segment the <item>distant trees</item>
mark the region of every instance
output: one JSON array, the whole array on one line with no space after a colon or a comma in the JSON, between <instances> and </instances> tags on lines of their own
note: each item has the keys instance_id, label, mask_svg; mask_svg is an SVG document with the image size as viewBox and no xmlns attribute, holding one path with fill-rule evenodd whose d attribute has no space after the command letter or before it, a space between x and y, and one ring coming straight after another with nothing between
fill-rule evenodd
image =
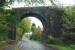
<instances>
[{"instance_id":1,"label":"distant trees","mask_svg":"<svg viewBox=\"0 0 75 50\"><path fill-rule=\"evenodd\" d=\"M31 27L32 35L30 39L39 40L41 40L42 34L42 29L38 26L37 28L36 25L33 23Z\"/></svg>"},{"instance_id":2,"label":"distant trees","mask_svg":"<svg viewBox=\"0 0 75 50\"><path fill-rule=\"evenodd\" d=\"M31 30L34 34L36 31L36 26L34 22L31 27Z\"/></svg>"},{"instance_id":3,"label":"distant trees","mask_svg":"<svg viewBox=\"0 0 75 50\"><path fill-rule=\"evenodd\" d=\"M17 30L16 34L17 32L17 38L22 39L22 35L23 37L24 33L27 33L31 31L31 23L29 18L24 18L21 22L17 28L16 32Z\"/></svg>"},{"instance_id":4,"label":"distant trees","mask_svg":"<svg viewBox=\"0 0 75 50\"><path fill-rule=\"evenodd\" d=\"M40 40L42 39L42 32L43 30L38 26L36 30L37 30L36 35L37 33L37 39Z\"/></svg>"},{"instance_id":5,"label":"distant trees","mask_svg":"<svg viewBox=\"0 0 75 50\"><path fill-rule=\"evenodd\" d=\"M31 26L31 23L29 18L24 18L21 22L19 26L19 27L23 29L23 33L26 33L32 31L30 30Z\"/></svg>"},{"instance_id":6,"label":"distant trees","mask_svg":"<svg viewBox=\"0 0 75 50\"><path fill-rule=\"evenodd\" d=\"M32 34L30 38L31 39L36 39L36 25L33 23L31 27Z\"/></svg>"}]
</instances>

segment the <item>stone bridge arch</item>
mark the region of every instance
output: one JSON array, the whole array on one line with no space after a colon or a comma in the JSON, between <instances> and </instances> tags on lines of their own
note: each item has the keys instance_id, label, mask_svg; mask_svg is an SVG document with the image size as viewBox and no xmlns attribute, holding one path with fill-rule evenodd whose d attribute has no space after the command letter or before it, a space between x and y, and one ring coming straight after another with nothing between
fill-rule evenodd
<instances>
[{"instance_id":1,"label":"stone bridge arch","mask_svg":"<svg viewBox=\"0 0 75 50\"><path fill-rule=\"evenodd\" d=\"M40 14L35 12L28 12L30 13L26 13L21 16L20 15L19 22L23 20L22 19L26 18L27 17L34 17L40 20L43 26L43 32L41 32L45 35L44 33L48 30L46 30L47 28L46 24L47 26L48 24L46 20L43 15Z\"/></svg>"},{"instance_id":2,"label":"stone bridge arch","mask_svg":"<svg viewBox=\"0 0 75 50\"><path fill-rule=\"evenodd\" d=\"M20 21L24 18L28 16L33 16L39 19L42 23L44 28L43 37L47 39L47 36L50 35L54 36L58 36L62 33L61 29L62 25L62 21L63 23L62 18L63 10L59 9L52 8L48 7L27 7L23 8L13 8L13 10L16 14L17 19ZM12 35L11 39L16 39L16 30L15 32L16 27L14 25L14 29L13 27L11 34Z\"/></svg>"}]
</instances>

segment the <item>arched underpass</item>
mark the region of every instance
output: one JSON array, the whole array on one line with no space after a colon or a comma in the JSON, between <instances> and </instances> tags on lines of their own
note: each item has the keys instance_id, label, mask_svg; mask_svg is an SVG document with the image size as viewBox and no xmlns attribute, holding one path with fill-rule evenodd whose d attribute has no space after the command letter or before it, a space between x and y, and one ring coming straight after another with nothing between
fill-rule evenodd
<instances>
[{"instance_id":1,"label":"arched underpass","mask_svg":"<svg viewBox=\"0 0 75 50\"><path fill-rule=\"evenodd\" d=\"M42 37L45 37L47 35L43 33L46 31L46 25L47 25L46 21L47 23L46 19L45 19L40 15L36 13L27 13L23 15L22 16L19 21L20 23L22 20L22 19L32 16L30 17L34 17L38 19L42 22L43 26L43 32ZM18 23L17 24L18 26ZM23 35L24 35L24 34L23 33Z\"/></svg>"},{"instance_id":2,"label":"arched underpass","mask_svg":"<svg viewBox=\"0 0 75 50\"><path fill-rule=\"evenodd\" d=\"M62 32L61 26L62 28L62 20L63 10L59 9L52 8L48 7L28 7L26 8L13 8L13 10L16 14L17 19L20 21L24 18L28 16L33 16L39 19L42 23L44 28L43 37L46 41L47 38L49 34L50 35L55 36L53 37L60 36ZM14 40L16 39L16 30L15 32L16 28L16 24L12 29L11 34L11 39Z\"/></svg>"},{"instance_id":3,"label":"arched underpass","mask_svg":"<svg viewBox=\"0 0 75 50\"><path fill-rule=\"evenodd\" d=\"M43 24L44 24L45 21L45 19L42 18L40 15L34 13L32 14L32 13L24 14L23 17L21 18L21 20L19 20L18 24L17 23L16 30L17 28L21 28L22 25L21 24L25 24L23 23L25 21L26 22L26 21L28 19L30 23L29 24L30 26L29 26L30 28L29 28L31 30L31 32L33 31L31 30L32 24L35 24L35 26L36 28L35 28L36 31L37 27L40 27L41 30L40 31L43 31L41 33L42 34L41 36L43 37L43 35L45 30L45 28ZM21 35L20 39L22 40L22 36L26 33L27 34L27 33L30 33L30 32L23 32L23 33L22 32L21 33L19 32L16 33L16 36L18 36L19 37ZM33 22L33 23L30 22L33 20L34 21L36 20L36 23ZM27 28L26 26L22 26ZM41 24L41 26L39 24ZM18 38L17 40L19 40ZM31 19L32 18L32 20ZM26 24L26 23L25 23ZM37 24L38 24L38 25ZM36 32L35 32L36 33ZM32 33L33 34L33 33ZM39 34L39 33L38 33ZM20 34L20 35L19 34ZM22 34L22 35L21 35ZM19 35L19 36L18 35Z\"/></svg>"}]
</instances>

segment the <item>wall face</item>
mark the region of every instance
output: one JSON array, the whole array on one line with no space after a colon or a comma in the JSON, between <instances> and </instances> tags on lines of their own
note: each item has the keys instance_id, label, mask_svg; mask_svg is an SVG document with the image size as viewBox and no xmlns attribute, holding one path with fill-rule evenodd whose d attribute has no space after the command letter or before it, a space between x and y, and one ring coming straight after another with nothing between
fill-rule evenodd
<instances>
[{"instance_id":1,"label":"wall face","mask_svg":"<svg viewBox=\"0 0 75 50\"><path fill-rule=\"evenodd\" d=\"M41 20L42 23L44 27L44 35L45 39L48 35L59 36L57 35L61 34L61 22L62 24L61 20L61 16L63 12L60 10L47 7L29 7L25 8L15 8L12 10L16 12L16 17L17 15L18 20L22 20L25 16L34 16L40 20ZM60 14L59 15L59 13L60 13Z\"/></svg>"}]
</instances>

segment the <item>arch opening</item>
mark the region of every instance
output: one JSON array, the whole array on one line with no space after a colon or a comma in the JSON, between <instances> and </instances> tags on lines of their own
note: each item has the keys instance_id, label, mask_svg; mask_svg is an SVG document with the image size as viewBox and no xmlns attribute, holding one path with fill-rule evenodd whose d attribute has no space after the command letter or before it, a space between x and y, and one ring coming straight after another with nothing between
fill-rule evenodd
<instances>
[{"instance_id":1,"label":"arch opening","mask_svg":"<svg viewBox=\"0 0 75 50\"><path fill-rule=\"evenodd\" d=\"M28 16L27 14L26 16L22 16L21 19L16 29L16 33L17 33L16 37L18 40L26 40L26 39L41 40L44 29L44 24L43 23L45 21L41 20L40 16L35 16L35 15L32 15L32 16L31 15ZM27 29L27 30L24 30L24 29ZM22 26L23 28L21 28ZM27 28L27 27L29 27ZM43 22L42 21L43 21ZM27 24L27 25L26 24ZM24 26L25 25L25 26ZM27 26L27 27L26 26ZM24 31L23 30L24 30ZM20 32L21 31L21 32Z\"/></svg>"}]
</instances>

